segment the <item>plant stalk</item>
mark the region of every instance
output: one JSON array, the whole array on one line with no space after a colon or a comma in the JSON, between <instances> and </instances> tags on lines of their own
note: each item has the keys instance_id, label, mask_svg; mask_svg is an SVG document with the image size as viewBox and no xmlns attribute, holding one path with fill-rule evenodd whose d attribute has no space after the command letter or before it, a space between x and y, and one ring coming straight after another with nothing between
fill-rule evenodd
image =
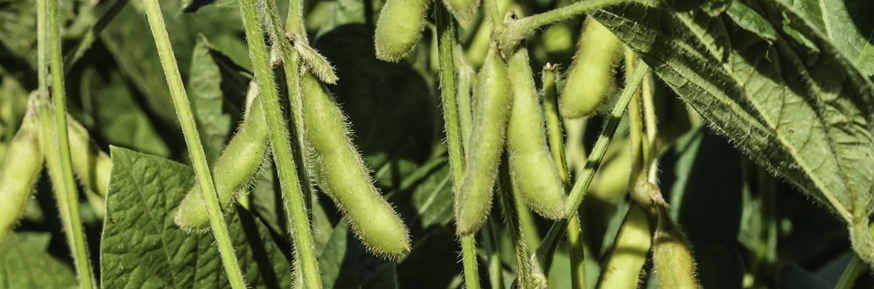
<instances>
[{"instance_id":1,"label":"plant stalk","mask_svg":"<svg viewBox=\"0 0 874 289\"><path fill-rule=\"evenodd\" d=\"M456 31L450 15L438 0L434 2L437 16L438 50L439 70L443 111L450 165L452 176L453 189L456 193L460 191L460 182L463 178L464 166L464 158L462 150L462 141L459 123L459 114L457 102L457 88L454 69L453 48L456 44ZM472 234L460 236L466 288L471 289L480 289L475 240Z\"/></svg>"},{"instance_id":2,"label":"plant stalk","mask_svg":"<svg viewBox=\"0 0 874 289\"><path fill-rule=\"evenodd\" d=\"M556 67L548 63L543 70L543 90L544 100L543 104L550 150L557 166L562 183L566 189L571 187L569 174L565 156L561 117L559 117L555 71ZM569 218L567 233L570 260L571 274L571 289L586 289L585 268L585 247L582 236L582 228L579 216Z\"/></svg>"},{"instance_id":3,"label":"plant stalk","mask_svg":"<svg viewBox=\"0 0 874 289\"><path fill-rule=\"evenodd\" d=\"M538 14L530 16L508 23L500 35L501 47L501 51L513 51L513 48L519 45L520 41L531 35L538 29L543 26L568 19L595 10L626 2L629 0L586 0Z\"/></svg>"},{"instance_id":4,"label":"plant stalk","mask_svg":"<svg viewBox=\"0 0 874 289\"><path fill-rule=\"evenodd\" d=\"M39 41L48 41L48 49L51 63L52 85L52 98L55 108L55 133L47 141L54 141L58 151L46 151L46 155L55 154L49 157L58 157L59 162L54 162L55 166L60 165L60 175L54 174L53 182L57 183L55 192L61 206L66 208L60 211L65 213L62 217L69 245L71 249L76 269L80 282L80 288L96 288L96 284L89 261L83 226L81 222L79 211L78 192L73 173L66 114L65 82L63 68L60 28L58 0L40 0L39 14L48 14L42 18L47 21L48 33L44 32ZM46 81L42 80L43 85L46 85ZM42 55L46 50L40 50ZM40 70L45 72L44 67ZM46 66L45 60L42 64Z\"/></svg>"},{"instance_id":5,"label":"plant stalk","mask_svg":"<svg viewBox=\"0 0 874 289\"><path fill-rule=\"evenodd\" d=\"M577 216L577 209L581 203L585 194L591 183L597 170L600 166L604 156L625 110L648 68L645 63L640 62L626 86L623 90L592 150L583 171L571 190L566 208L567 218L554 222L543 241L532 257L532 271L536 274L547 274L551 265L554 253L560 241L560 236L565 234L568 224L568 220Z\"/></svg>"},{"instance_id":6,"label":"plant stalk","mask_svg":"<svg viewBox=\"0 0 874 289\"><path fill-rule=\"evenodd\" d=\"M80 59L96 40L102 31L126 5L130 0L115 0L109 8L102 14L98 20L80 39L72 49L64 57L64 62L65 72L69 72L73 65Z\"/></svg>"},{"instance_id":7,"label":"plant stalk","mask_svg":"<svg viewBox=\"0 0 874 289\"><path fill-rule=\"evenodd\" d=\"M210 225L216 239L223 264L232 288L237 289L247 288L237 259L219 203L216 190L196 126L189 102L181 77L170 40L165 26L163 17L158 0L144 0L147 15L150 26L158 51L164 72L171 94L177 116L179 120L197 178L200 184L210 221Z\"/></svg>"},{"instance_id":8,"label":"plant stalk","mask_svg":"<svg viewBox=\"0 0 874 289\"><path fill-rule=\"evenodd\" d=\"M288 139L289 133L282 115L268 51L265 41L255 2L251 0L240 0L240 6L251 60L255 69L255 78L261 90L262 102L264 106L266 122L270 133L270 141L276 167L278 171L282 193L292 230L292 239L297 259L300 264L301 277L306 288L322 288L321 280L316 253L306 205L306 199L299 179L296 165L292 156L292 149ZM269 24L277 29L282 26Z\"/></svg>"}]
</instances>

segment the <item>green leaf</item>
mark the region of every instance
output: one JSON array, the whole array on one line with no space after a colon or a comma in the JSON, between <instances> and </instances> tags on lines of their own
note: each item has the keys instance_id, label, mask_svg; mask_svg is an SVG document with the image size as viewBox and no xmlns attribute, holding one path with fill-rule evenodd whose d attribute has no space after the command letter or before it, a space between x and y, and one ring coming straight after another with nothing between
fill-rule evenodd
<instances>
[{"instance_id":1,"label":"green leaf","mask_svg":"<svg viewBox=\"0 0 874 289\"><path fill-rule=\"evenodd\" d=\"M81 84L81 97L85 103L95 106L94 114L96 119L96 129L101 137L109 143L164 157L170 156L170 150L158 129L137 101L134 94L135 90L124 81L124 77L116 70L110 71L107 77L103 78L97 68L89 67L82 73Z\"/></svg>"},{"instance_id":2,"label":"green leaf","mask_svg":"<svg viewBox=\"0 0 874 289\"><path fill-rule=\"evenodd\" d=\"M142 1L131 1L116 17L114 22L105 29L101 36L102 40L121 69L143 95L148 108L166 124L177 124L175 112L166 83L165 77L157 54L157 50L146 17ZM212 40L224 35L234 35L241 31L242 24L238 8L208 6L194 14L179 14L183 0L169 0L160 2L166 24L180 70L183 74L183 81L187 81L188 74L192 60L192 51L198 40L198 35L202 34ZM245 47L245 43L237 37L234 42L214 42L223 51L240 51L237 46ZM245 54L241 57L233 54L231 58L241 63L247 63L249 56Z\"/></svg>"},{"instance_id":3,"label":"green leaf","mask_svg":"<svg viewBox=\"0 0 874 289\"><path fill-rule=\"evenodd\" d=\"M785 10L790 10L800 18L804 20L805 24L813 28L826 39L830 41L843 55L849 62L859 68L862 73L869 76L874 74L874 46L872 42L874 34L874 20L869 16L874 15L874 8L868 0L767 0L774 2L781 2Z\"/></svg>"},{"instance_id":4,"label":"green leaf","mask_svg":"<svg viewBox=\"0 0 874 289\"><path fill-rule=\"evenodd\" d=\"M112 146L111 151L113 163L112 176L107 201L107 213L104 224L100 254L102 284L106 288L229 288L229 284L212 234L189 235L176 226L173 220L174 210L194 181L194 174L189 167L160 158ZM243 208L237 208L236 212L225 217L234 248L248 284L254 288L290 288L291 276L290 263L280 248L275 245L267 228Z\"/></svg>"},{"instance_id":5,"label":"green leaf","mask_svg":"<svg viewBox=\"0 0 874 289\"><path fill-rule=\"evenodd\" d=\"M28 233L10 232L0 244L0 288L5 289L50 288L75 288L79 283L72 269L72 265L57 259L46 252L51 236L47 233Z\"/></svg>"},{"instance_id":6,"label":"green leaf","mask_svg":"<svg viewBox=\"0 0 874 289\"><path fill-rule=\"evenodd\" d=\"M214 49L205 37L201 35L200 40L195 46L192 55L190 78L188 85L189 96L207 159L209 163L213 163L220 155L230 136L232 130L240 120L245 104L245 98L250 79L245 71L220 52Z\"/></svg>"},{"instance_id":7,"label":"green leaf","mask_svg":"<svg viewBox=\"0 0 874 289\"><path fill-rule=\"evenodd\" d=\"M734 24L728 16L711 17L699 11L678 12L660 8L649 8L633 4L614 7L594 15L640 55L660 77L714 126L757 162L780 174L835 212L849 224L865 222L872 207L871 189L874 184L874 141L869 118L872 114L872 85L837 49L796 15L775 3L759 11L779 31L776 40L772 43ZM811 41L806 45L792 36L793 32Z\"/></svg>"},{"instance_id":8,"label":"green leaf","mask_svg":"<svg viewBox=\"0 0 874 289\"><path fill-rule=\"evenodd\" d=\"M416 214L420 219L421 227L426 228L432 225L445 225L454 218L454 196L452 192L452 187L450 171L448 163L443 163L425 178L413 191L411 197L412 205L416 210Z\"/></svg>"}]
</instances>

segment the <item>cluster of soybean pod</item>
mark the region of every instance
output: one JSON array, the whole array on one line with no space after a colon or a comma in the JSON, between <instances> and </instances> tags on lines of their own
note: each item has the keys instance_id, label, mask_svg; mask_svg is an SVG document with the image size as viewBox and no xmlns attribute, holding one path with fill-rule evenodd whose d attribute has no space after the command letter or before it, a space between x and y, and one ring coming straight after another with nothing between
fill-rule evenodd
<instances>
[{"instance_id":1,"label":"cluster of soybean pod","mask_svg":"<svg viewBox=\"0 0 874 289\"><path fill-rule=\"evenodd\" d=\"M571 253L573 288L586 288L580 228L577 211L621 118L629 106L630 132L627 188L635 202L627 215L614 242L614 251L597 282L599 288L637 288L650 251L661 288L698 288L694 263L685 238L667 214L666 205L653 179L657 149L653 144L654 122L642 109L647 89L638 89L650 75L641 61L592 16L585 19L574 61L560 78L558 65L547 65L542 71L541 89L537 90L524 39L545 25L622 2L618 0L588 0L526 18L514 11L500 16L495 0L446 0L433 4L437 29L440 81L455 200L455 224L461 247L466 288L480 288L475 239L489 217L496 192L515 248L517 277L513 285L518 288L548 288L549 267L558 243L566 235L570 246L578 246L579 255ZM244 120L218 160L205 175L199 169L202 150L197 132L183 129L199 179L176 209L175 224L193 234L213 231L221 244L222 215L209 207L215 204L226 215L237 198L247 192L267 157L274 155L293 238L295 288L321 288L304 199L312 191L310 179L337 204L354 232L371 253L390 260L400 259L411 250L407 226L377 189L362 158L350 138L351 133L344 114L325 85L339 82L329 61L311 48L303 27L301 1L291 1L288 28L281 25L274 0L240 0L255 76ZM20 218L45 162L57 192L63 179L58 141L57 111L45 91L30 97L28 110L14 139L9 144L0 172L0 243ZM432 2L428 0L387 0L377 21L374 40L377 58L391 62L403 60L419 43ZM84 127L71 117L66 117L71 166L90 201L99 208L108 191L112 164L109 156L95 147ZM563 146L562 120L596 116L601 107L615 103L602 133L576 181L571 180ZM456 41L457 20L469 21L481 8L491 23L491 41L484 61L474 79L473 69L459 59L460 48ZM186 94L173 83L179 77L157 0L143 0L181 123L191 122ZM536 213L555 222L542 244L529 254L518 219L518 199ZM286 76L291 120L282 119L273 69L282 69ZM232 250L221 254L233 288L245 288ZM614 72L624 58L626 85L615 100ZM493 286L500 286L502 277L489 276ZM58 202L68 202L58 194Z\"/></svg>"}]
</instances>

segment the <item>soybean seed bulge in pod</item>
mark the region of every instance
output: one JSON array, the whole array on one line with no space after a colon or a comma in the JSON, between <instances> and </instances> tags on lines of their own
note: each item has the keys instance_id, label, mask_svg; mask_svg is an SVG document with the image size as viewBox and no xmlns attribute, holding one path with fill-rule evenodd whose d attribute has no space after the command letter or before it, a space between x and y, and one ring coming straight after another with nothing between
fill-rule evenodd
<instances>
[{"instance_id":1,"label":"soybean seed bulge in pod","mask_svg":"<svg viewBox=\"0 0 874 289\"><path fill-rule=\"evenodd\" d=\"M560 110L563 117L570 118L576 118L591 115L603 102L610 91L611 79L614 75L613 64L621 55L621 43L608 29L592 18L587 18L584 22L578 48L572 64L567 73L565 86L562 92L560 100Z\"/></svg>"},{"instance_id":2,"label":"soybean seed bulge in pod","mask_svg":"<svg viewBox=\"0 0 874 289\"><path fill-rule=\"evenodd\" d=\"M259 96L251 105L245 119L234 136L229 142L222 154L213 166L212 170L220 207L224 210L232 204L233 199L246 190L257 173L267 153L269 134L260 98ZM205 232L210 228L209 219L200 184L196 182L181 202L177 209L174 220L177 225L189 232Z\"/></svg>"},{"instance_id":3,"label":"soybean seed bulge in pod","mask_svg":"<svg viewBox=\"0 0 874 289\"><path fill-rule=\"evenodd\" d=\"M474 117L470 143L471 149L468 155L460 191L456 193L455 213L456 217L457 235L467 235L476 232L486 218L490 209L498 168L504 147L507 124L509 117L512 100L507 68L503 60L498 54L496 44L492 43L483 66L478 74L474 94L474 106L473 111Z\"/></svg>"},{"instance_id":4,"label":"soybean seed bulge in pod","mask_svg":"<svg viewBox=\"0 0 874 289\"><path fill-rule=\"evenodd\" d=\"M513 95L512 108L507 127L507 138L506 142L511 180L515 185L526 204L537 213L549 219L560 219L565 217L565 196L557 166L547 147L544 115L538 100L527 49L521 48L514 53L508 64L509 78Z\"/></svg>"},{"instance_id":5,"label":"soybean seed bulge in pod","mask_svg":"<svg viewBox=\"0 0 874 289\"><path fill-rule=\"evenodd\" d=\"M376 24L375 41L375 47L377 58L381 60L392 62L397 62L413 50L421 38L421 34L425 21L425 12L431 1L429 0L387 0L382 9Z\"/></svg>"},{"instance_id":6,"label":"soybean seed bulge in pod","mask_svg":"<svg viewBox=\"0 0 874 289\"><path fill-rule=\"evenodd\" d=\"M1 245L6 235L18 220L25 208L43 167L44 155L40 149L39 130L39 124L36 112L29 108L18 131L10 142L4 159L0 168L0 243Z\"/></svg>"},{"instance_id":7,"label":"soybean seed bulge in pod","mask_svg":"<svg viewBox=\"0 0 874 289\"><path fill-rule=\"evenodd\" d=\"M374 185L363 160L350 139L345 117L323 84L310 73L305 73L302 82L305 132L309 146L313 150L317 176L324 192L332 199L347 218L353 231L369 250L376 255L390 259L397 259L405 255L410 249L408 232L405 225L389 203L381 195Z\"/></svg>"}]
</instances>

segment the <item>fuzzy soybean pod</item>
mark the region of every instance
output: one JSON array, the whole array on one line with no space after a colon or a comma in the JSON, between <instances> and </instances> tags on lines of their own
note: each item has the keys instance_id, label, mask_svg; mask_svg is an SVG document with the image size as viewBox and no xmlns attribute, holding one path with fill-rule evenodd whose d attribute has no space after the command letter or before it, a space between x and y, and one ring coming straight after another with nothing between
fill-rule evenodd
<instances>
[{"instance_id":1,"label":"fuzzy soybean pod","mask_svg":"<svg viewBox=\"0 0 874 289\"><path fill-rule=\"evenodd\" d=\"M112 166L111 158L104 152L98 148L96 144L92 141L88 132L80 123L68 115L67 119L73 168L83 185L105 198L108 188Z\"/></svg>"},{"instance_id":2,"label":"fuzzy soybean pod","mask_svg":"<svg viewBox=\"0 0 874 289\"><path fill-rule=\"evenodd\" d=\"M387 0L383 7L376 24L375 35L375 45L376 55L378 59L391 62L397 62L413 50L421 37L421 33L425 23L425 12L431 0Z\"/></svg>"},{"instance_id":3,"label":"fuzzy soybean pod","mask_svg":"<svg viewBox=\"0 0 874 289\"><path fill-rule=\"evenodd\" d=\"M565 217L565 204L566 198L557 166L551 155L546 142L545 119L537 97L532 71L530 67L527 48L520 48L508 61L509 78L513 95L512 109L507 126L507 137L506 144L510 173L513 182L526 204L537 213L549 219L561 219Z\"/></svg>"},{"instance_id":4,"label":"fuzzy soybean pod","mask_svg":"<svg viewBox=\"0 0 874 289\"><path fill-rule=\"evenodd\" d=\"M465 21L470 21L476 13L481 1L479 0L443 0L444 6L456 17L460 20Z\"/></svg>"},{"instance_id":5,"label":"fuzzy soybean pod","mask_svg":"<svg viewBox=\"0 0 874 289\"><path fill-rule=\"evenodd\" d=\"M304 124L307 140L315 158L316 173L323 191L334 201L350 223L352 230L371 252L378 256L393 260L404 256L410 249L408 232L405 225L389 203L381 195L375 186L363 160L351 141L345 117L324 85L310 73L306 73L302 80L304 117Z\"/></svg>"},{"instance_id":6,"label":"fuzzy soybean pod","mask_svg":"<svg viewBox=\"0 0 874 289\"><path fill-rule=\"evenodd\" d=\"M230 205L235 197L248 189L251 181L259 170L268 150L268 133L260 96L253 102L247 117L239 127L238 131L230 141L222 154L212 167L220 207L224 210ZM179 205L175 217L175 223L183 229L189 232L200 233L208 231L210 227L208 214L203 198L199 182L195 183Z\"/></svg>"},{"instance_id":7,"label":"fuzzy soybean pod","mask_svg":"<svg viewBox=\"0 0 874 289\"><path fill-rule=\"evenodd\" d=\"M671 220L665 207L658 206L658 222L656 231L653 238L653 261L660 285L664 288L691 289L696 289L701 288L696 279L696 265L687 241L677 225Z\"/></svg>"},{"instance_id":8,"label":"fuzzy soybean pod","mask_svg":"<svg viewBox=\"0 0 874 289\"><path fill-rule=\"evenodd\" d=\"M652 237L648 219L646 214L638 205L631 205L617 235L614 242L613 250L601 276L598 288L619 289L633 289L638 288L639 277L643 266L646 262L652 243ZM673 288L671 287L661 287L664 288Z\"/></svg>"},{"instance_id":9,"label":"fuzzy soybean pod","mask_svg":"<svg viewBox=\"0 0 874 289\"><path fill-rule=\"evenodd\" d=\"M457 231L457 235L467 235L475 233L486 218L490 209L499 165L504 148L507 123L509 118L512 99L507 68L504 62L497 53L497 47L493 44L478 75L474 93L474 118L473 129L470 142L471 148L466 159L466 165L460 189L456 194L455 212Z\"/></svg>"},{"instance_id":10,"label":"fuzzy soybean pod","mask_svg":"<svg viewBox=\"0 0 874 289\"><path fill-rule=\"evenodd\" d=\"M43 167L44 156L40 150L39 133L39 124L35 112L29 109L20 128L9 144L5 158L0 169L0 243L1 245L6 235L18 220L25 208L32 191Z\"/></svg>"},{"instance_id":11,"label":"fuzzy soybean pod","mask_svg":"<svg viewBox=\"0 0 874 289\"><path fill-rule=\"evenodd\" d=\"M565 86L560 99L560 110L562 115L567 118L576 118L591 115L604 101L611 87L613 72L613 63L621 55L620 51L621 43L608 29L590 17L585 20L583 27L578 49L573 62L567 73Z\"/></svg>"}]
</instances>

